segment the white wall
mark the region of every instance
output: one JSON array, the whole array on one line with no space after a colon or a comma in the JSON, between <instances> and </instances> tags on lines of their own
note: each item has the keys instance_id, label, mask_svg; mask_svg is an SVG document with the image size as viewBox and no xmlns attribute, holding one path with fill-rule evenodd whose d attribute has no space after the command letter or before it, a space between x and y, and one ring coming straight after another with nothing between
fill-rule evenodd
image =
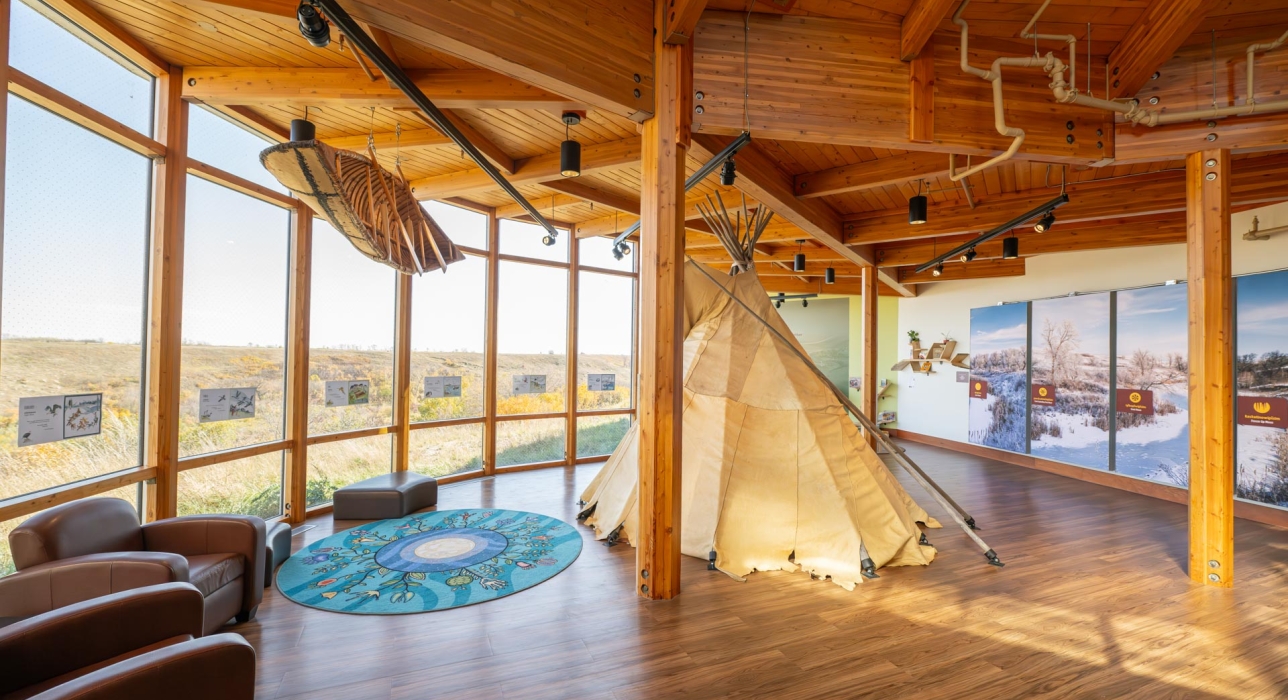
<instances>
[{"instance_id":1,"label":"white wall","mask_svg":"<svg viewBox=\"0 0 1288 700\"><path fill-rule=\"evenodd\" d=\"M947 332L959 342L957 352L969 352L970 309L1006 301L1025 301L1077 292L1106 291L1161 283L1169 279L1186 279L1185 245L1173 245L1045 255L1027 258L1026 276L1020 277L920 285L918 297L898 300L899 357L906 358L909 352L905 334L910 330L919 331L924 348ZM930 377L906 371L898 373L898 429L964 442L967 441L968 419L967 384L956 382L953 367L938 368ZM1288 268L1288 232L1264 241L1243 241L1242 234L1250 229L1253 216L1259 217L1261 229L1288 225L1288 203L1232 215L1234 275Z\"/></svg>"}]
</instances>

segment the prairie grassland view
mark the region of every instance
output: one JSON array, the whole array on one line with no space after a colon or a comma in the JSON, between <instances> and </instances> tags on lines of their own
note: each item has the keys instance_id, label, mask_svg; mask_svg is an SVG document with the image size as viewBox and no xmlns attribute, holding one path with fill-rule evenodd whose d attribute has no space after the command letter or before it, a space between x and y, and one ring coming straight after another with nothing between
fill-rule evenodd
<instances>
[{"instance_id":1,"label":"prairie grassland view","mask_svg":"<svg viewBox=\"0 0 1288 700\"><path fill-rule=\"evenodd\" d=\"M39 339L4 339L0 377L0 499L139 465L142 353L138 345ZM283 348L185 345L182 360L179 438L182 457L283 439ZM310 350L309 433L315 435L388 425L392 418L392 355L391 351L314 349ZM179 514L222 512L274 516L281 513L281 452L180 472ZM17 448L17 406L21 397L94 392L105 394L102 435ZM500 355L498 363L498 414L505 415L565 411L566 358L559 355ZM479 352L414 352L411 359L413 395L422 396L423 376L462 376L461 398L418 399L411 409L413 422L483 416L483 358ZM308 503L328 502L335 488L391 469L391 437L383 435L311 446L309 453ZM436 476L481 469L482 425L423 428L411 432L411 469ZM498 433L498 465L519 464L564 458L565 419L509 421ZM584 355L579 357L578 406L583 410L630 407L630 359L624 356ZM255 388L256 416L247 419L199 423L197 407L200 388ZM629 425L629 416L602 416L578 420L578 457L610 453ZM367 405L324 408L324 382L341 379L370 379L371 391ZM512 374L547 374L547 394L510 395ZM585 373L616 373L617 389L611 392L589 392L585 386ZM0 573L10 569L6 534L23 519L0 523Z\"/></svg>"}]
</instances>

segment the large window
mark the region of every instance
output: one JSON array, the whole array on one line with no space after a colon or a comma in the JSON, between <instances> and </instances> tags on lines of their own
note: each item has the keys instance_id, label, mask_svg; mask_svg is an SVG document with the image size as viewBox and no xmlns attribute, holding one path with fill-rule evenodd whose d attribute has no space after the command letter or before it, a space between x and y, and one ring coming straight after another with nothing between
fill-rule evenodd
<instances>
[{"instance_id":1,"label":"large window","mask_svg":"<svg viewBox=\"0 0 1288 700\"><path fill-rule=\"evenodd\" d=\"M467 255L465 260L450 265L445 272L433 272L414 278L413 283L410 379L413 399L411 417L413 422L479 417L484 415L485 378L484 361L486 322L487 261L483 258Z\"/></svg>"},{"instance_id":2,"label":"large window","mask_svg":"<svg viewBox=\"0 0 1288 700\"><path fill-rule=\"evenodd\" d=\"M415 472L436 477L482 469L482 458L484 425L480 422L467 424L418 429L411 431L409 447L409 469Z\"/></svg>"},{"instance_id":3,"label":"large window","mask_svg":"<svg viewBox=\"0 0 1288 700\"><path fill-rule=\"evenodd\" d=\"M313 237L310 339L309 435L314 435L390 425L392 421L396 271L363 256L340 233L324 222L315 220ZM369 382L365 397L356 393L351 402L327 402L327 382Z\"/></svg>"},{"instance_id":4,"label":"large window","mask_svg":"<svg viewBox=\"0 0 1288 700\"><path fill-rule=\"evenodd\" d=\"M8 540L9 533L23 522L43 511L37 511L20 517L5 521L0 521L0 577L14 572L14 566ZM90 498L118 498L127 501L138 510L139 500L140 484L130 484L130 485L92 496Z\"/></svg>"},{"instance_id":5,"label":"large window","mask_svg":"<svg viewBox=\"0 0 1288 700\"><path fill-rule=\"evenodd\" d=\"M621 409L630 407L633 372L632 360L634 341L634 278L588 272L581 272L579 278L577 384L577 406L579 410Z\"/></svg>"},{"instance_id":6,"label":"large window","mask_svg":"<svg viewBox=\"0 0 1288 700\"><path fill-rule=\"evenodd\" d=\"M147 274L150 164L147 159L16 97L8 96L9 111L3 270L3 338L0 342L0 499L139 465L144 323ZM101 394L101 410L70 440L61 431L45 431L46 442L27 427L20 431L20 398ZM60 427L68 414L60 408L51 417L50 429ZM15 2L16 15L31 11ZM44 402L47 410L54 411L53 402Z\"/></svg>"},{"instance_id":7,"label":"large window","mask_svg":"<svg viewBox=\"0 0 1288 700\"><path fill-rule=\"evenodd\" d=\"M487 215L438 201L426 201L421 204L456 245L487 251L489 234Z\"/></svg>"},{"instance_id":8,"label":"large window","mask_svg":"<svg viewBox=\"0 0 1288 700\"><path fill-rule=\"evenodd\" d=\"M194 105L189 111L189 157L282 193L287 193L286 188L259 163L259 153L271 144L262 137L227 119L220 114L202 106Z\"/></svg>"},{"instance_id":9,"label":"large window","mask_svg":"<svg viewBox=\"0 0 1288 700\"><path fill-rule=\"evenodd\" d=\"M500 254L564 263L568 262L569 241L570 237L567 231L561 231L554 244L548 247L542 241L547 234L545 229L536 225L508 220L499 222Z\"/></svg>"},{"instance_id":10,"label":"large window","mask_svg":"<svg viewBox=\"0 0 1288 700\"><path fill-rule=\"evenodd\" d=\"M386 434L328 442L310 446L307 453L308 469L306 504L310 507L331 501L335 489L391 471L391 437Z\"/></svg>"},{"instance_id":11,"label":"large window","mask_svg":"<svg viewBox=\"0 0 1288 700\"><path fill-rule=\"evenodd\" d=\"M508 415L559 412L565 410L565 391L567 371L567 291L568 270L502 260L499 271L497 396L499 415Z\"/></svg>"}]
</instances>

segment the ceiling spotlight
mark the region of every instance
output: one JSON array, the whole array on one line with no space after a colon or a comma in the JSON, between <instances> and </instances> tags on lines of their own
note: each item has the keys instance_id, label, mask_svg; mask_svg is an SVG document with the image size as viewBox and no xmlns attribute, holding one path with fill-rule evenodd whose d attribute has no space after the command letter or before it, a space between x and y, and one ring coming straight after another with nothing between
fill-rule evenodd
<instances>
[{"instance_id":1,"label":"ceiling spotlight","mask_svg":"<svg viewBox=\"0 0 1288 700\"><path fill-rule=\"evenodd\" d=\"M1048 231L1054 224L1056 220L1054 214L1049 211L1045 216L1034 225L1034 230L1039 233Z\"/></svg>"},{"instance_id":2,"label":"ceiling spotlight","mask_svg":"<svg viewBox=\"0 0 1288 700\"><path fill-rule=\"evenodd\" d=\"M581 167L581 144L570 138L570 127L580 123L580 115L574 112L564 112L561 119L565 125L565 140L561 143L560 152L561 176L566 177L579 177Z\"/></svg>"},{"instance_id":3,"label":"ceiling spotlight","mask_svg":"<svg viewBox=\"0 0 1288 700\"><path fill-rule=\"evenodd\" d=\"M1003 239L1003 251L1002 258L1006 260L1015 259L1019 257L1019 237L1011 236Z\"/></svg>"},{"instance_id":4,"label":"ceiling spotlight","mask_svg":"<svg viewBox=\"0 0 1288 700\"><path fill-rule=\"evenodd\" d=\"M963 263L968 263L975 259L977 255L976 249L972 248L963 253L960 257L960 261Z\"/></svg>"},{"instance_id":5,"label":"ceiling spotlight","mask_svg":"<svg viewBox=\"0 0 1288 700\"><path fill-rule=\"evenodd\" d=\"M736 166L733 156L724 161L720 175L720 184L724 186L734 186L736 175Z\"/></svg>"},{"instance_id":6,"label":"ceiling spotlight","mask_svg":"<svg viewBox=\"0 0 1288 700\"><path fill-rule=\"evenodd\" d=\"M553 246L556 241L555 237L547 233L542 239L542 243L547 246Z\"/></svg>"},{"instance_id":7,"label":"ceiling spotlight","mask_svg":"<svg viewBox=\"0 0 1288 700\"><path fill-rule=\"evenodd\" d=\"M805 254L801 251L801 247L804 241L802 240L797 240L798 246L798 253L794 255L793 272L804 272L806 268L806 259Z\"/></svg>"},{"instance_id":8,"label":"ceiling spotlight","mask_svg":"<svg viewBox=\"0 0 1288 700\"><path fill-rule=\"evenodd\" d=\"M941 276L944 270L944 266L943 263L939 263L932 272L932 274L935 278Z\"/></svg>"},{"instance_id":9,"label":"ceiling spotlight","mask_svg":"<svg viewBox=\"0 0 1288 700\"><path fill-rule=\"evenodd\" d=\"M921 194L922 185L922 181L918 181L918 193L909 199L909 204L908 208L909 216L909 224L914 225L926 224L928 217L928 202L927 197Z\"/></svg>"},{"instance_id":10,"label":"ceiling spotlight","mask_svg":"<svg viewBox=\"0 0 1288 700\"><path fill-rule=\"evenodd\" d=\"M802 307L804 308L808 307L808 299L802 299Z\"/></svg>"},{"instance_id":11,"label":"ceiling spotlight","mask_svg":"<svg viewBox=\"0 0 1288 700\"><path fill-rule=\"evenodd\" d=\"M835 284L835 268L829 267L825 269L825 273L824 280L826 284Z\"/></svg>"},{"instance_id":12,"label":"ceiling spotlight","mask_svg":"<svg viewBox=\"0 0 1288 700\"><path fill-rule=\"evenodd\" d=\"M330 42L330 27L328 22L320 15L315 7L307 3L301 3L297 9L297 16L300 34L312 45L319 48L327 47Z\"/></svg>"}]
</instances>

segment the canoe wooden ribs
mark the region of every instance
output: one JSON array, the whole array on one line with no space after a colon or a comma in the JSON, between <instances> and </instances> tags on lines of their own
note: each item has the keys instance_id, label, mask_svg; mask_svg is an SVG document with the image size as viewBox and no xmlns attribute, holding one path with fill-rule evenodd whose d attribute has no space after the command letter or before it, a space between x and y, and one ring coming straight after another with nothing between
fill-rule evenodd
<instances>
[{"instance_id":1,"label":"canoe wooden ribs","mask_svg":"<svg viewBox=\"0 0 1288 700\"><path fill-rule=\"evenodd\" d=\"M464 259L464 255L451 241L442 229L414 198L405 179L388 172L376 163L374 158L335 148L316 140L283 142L260 152L260 161L279 181L348 239L353 246L368 257L407 274L416 274L445 268L450 264Z\"/></svg>"}]
</instances>

